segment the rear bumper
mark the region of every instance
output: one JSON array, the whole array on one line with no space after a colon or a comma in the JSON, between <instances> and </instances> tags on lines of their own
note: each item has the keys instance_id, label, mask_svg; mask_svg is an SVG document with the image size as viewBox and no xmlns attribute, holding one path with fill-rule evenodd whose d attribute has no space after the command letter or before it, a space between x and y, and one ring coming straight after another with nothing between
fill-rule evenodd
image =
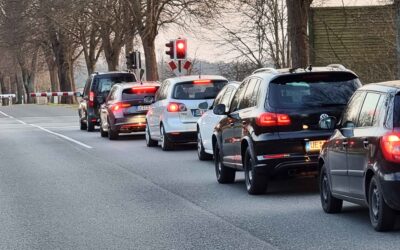
<instances>
[{"instance_id":1,"label":"rear bumper","mask_svg":"<svg viewBox=\"0 0 400 250\"><path fill-rule=\"evenodd\" d=\"M276 133L262 134L252 139L254 151L257 161L257 170L268 174L273 175L289 173L294 175L307 174L317 174L319 151L308 151L306 148L309 141L319 141L328 140L331 134L324 131L298 131L294 132Z\"/></svg>"},{"instance_id":2,"label":"rear bumper","mask_svg":"<svg viewBox=\"0 0 400 250\"><path fill-rule=\"evenodd\" d=\"M175 132L171 133L167 133L168 139L173 142L176 143L181 143L196 142L197 140L197 133L195 132Z\"/></svg>"},{"instance_id":3,"label":"rear bumper","mask_svg":"<svg viewBox=\"0 0 400 250\"><path fill-rule=\"evenodd\" d=\"M393 173L380 175L380 183L381 185L384 198L387 204L393 209L400 211L400 172L397 172Z\"/></svg>"},{"instance_id":4,"label":"rear bumper","mask_svg":"<svg viewBox=\"0 0 400 250\"><path fill-rule=\"evenodd\" d=\"M318 154L306 155L302 155L296 154L298 155L286 155L281 158L271 159L264 159L264 156L257 156L257 162L256 171L266 174L270 175L289 174L297 175L308 174L316 174L318 169ZM280 155L275 156L280 158Z\"/></svg>"},{"instance_id":5,"label":"rear bumper","mask_svg":"<svg viewBox=\"0 0 400 250\"><path fill-rule=\"evenodd\" d=\"M197 122L183 122L178 118L174 117L170 117L167 119L163 119L162 123L167 134L174 133L196 133L197 131Z\"/></svg>"},{"instance_id":6,"label":"rear bumper","mask_svg":"<svg viewBox=\"0 0 400 250\"><path fill-rule=\"evenodd\" d=\"M122 133L138 132L142 132L145 131L146 127L146 116L143 114L140 114L136 115L122 118L118 118L115 120L115 124L112 125L113 130L116 130Z\"/></svg>"}]
</instances>

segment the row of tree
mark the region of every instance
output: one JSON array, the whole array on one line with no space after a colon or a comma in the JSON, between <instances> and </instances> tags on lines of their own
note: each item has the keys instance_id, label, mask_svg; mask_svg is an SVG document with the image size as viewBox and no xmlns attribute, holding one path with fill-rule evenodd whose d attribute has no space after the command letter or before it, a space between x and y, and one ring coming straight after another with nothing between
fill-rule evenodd
<instances>
[{"instance_id":1,"label":"row of tree","mask_svg":"<svg viewBox=\"0 0 400 250\"><path fill-rule=\"evenodd\" d=\"M145 54L146 76L148 80L159 80L158 75L155 40L161 29L170 25L177 24L181 27L188 27L194 23L209 27L221 33L224 41L244 59L246 65L261 67L271 62L277 67L304 65L308 57L307 50L303 50L302 46L306 45L307 10L312 0L248 0L223 1L218 0L67 0L0 0L0 51L2 55L0 59L0 84L2 93L15 92L20 97L35 90L35 79L38 71L48 71L51 84L51 91L75 91L74 66L79 58L84 58L88 75L93 73L100 56L104 57L110 71L119 69L120 56L124 47L126 52L132 51L134 47L141 47ZM228 26L226 20L220 18L224 13L238 13L237 18L245 20L246 24L236 29ZM27 96L29 102L33 101ZM72 102L66 98L66 102Z\"/></svg>"}]
</instances>

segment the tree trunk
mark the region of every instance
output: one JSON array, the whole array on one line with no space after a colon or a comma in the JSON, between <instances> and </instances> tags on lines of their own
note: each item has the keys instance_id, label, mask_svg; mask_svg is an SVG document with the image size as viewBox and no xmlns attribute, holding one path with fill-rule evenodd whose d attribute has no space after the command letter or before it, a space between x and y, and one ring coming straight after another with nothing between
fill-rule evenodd
<instances>
[{"instance_id":1,"label":"tree trunk","mask_svg":"<svg viewBox=\"0 0 400 250\"><path fill-rule=\"evenodd\" d=\"M25 96L23 84L21 78L17 75L19 74L15 73L15 81L17 85L17 104L20 104L25 103Z\"/></svg>"},{"instance_id":2,"label":"tree trunk","mask_svg":"<svg viewBox=\"0 0 400 250\"><path fill-rule=\"evenodd\" d=\"M309 10L312 0L287 0L288 23L289 39L290 46L292 67L294 68L301 67L306 67L309 63L309 46L307 30L308 22L308 16Z\"/></svg>"},{"instance_id":3,"label":"tree trunk","mask_svg":"<svg viewBox=\"0 0 400 250\"><path fill-rule=\"evenodd\" d=\"M142 38L143 47L145 56L146 74L146 80L149 81L158 81L159 79L157 62L155 48L155 39L149 39L143 40Z\"/></svg>"}]
</instances>

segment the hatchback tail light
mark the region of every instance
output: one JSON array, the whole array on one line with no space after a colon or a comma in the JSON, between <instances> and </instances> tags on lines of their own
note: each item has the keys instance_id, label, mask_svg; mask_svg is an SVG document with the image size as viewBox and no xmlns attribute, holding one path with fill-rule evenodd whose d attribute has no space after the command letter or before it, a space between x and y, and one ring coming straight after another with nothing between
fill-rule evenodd
<instances>
[{"instance_id":1,"label":"hatchback tail light","mask_svg":"<svg viewBox=\"0 0 400 250\"><path fill-rule=\"evenodd\" d=\"M89 107L94 107L94 104L95 94L92 90L89 94Z\"/></svg>"},{"instance_id":2,"label":"hatchback tail light","mask_svg":"<svg viewBox=\"0 0 400 250\"><path fill-rule=\"evenodd\" d=\"M152 94L156 93L156 92L158 88L154 86L136 86L132 88L132 93L135 94Z\"/></svg>"},{"instance_id":3,"label":"hatchback tail light","mask_svg":"<svg viewBox=\"0 0 400 250\"><path fill-rule=\"evenodd\" d=\"M131 106L130 104L126 103L117 103L113 105L112 104L111 108L113 111L117 111L123 108L127 108Z\"/></svg>"},{"instance_id":4,"label":"hatchback tail light","mask_svg":"<svg viewBox=\"0 0 400 250\"><path fill-rule=\"evenodd\" d=\"M168 112L182 112L187 111L187 109L185 105L186 104L172 102L168 104L167 109Z\"/></svg>"},{"instance_id":5,"label":"hatchback tail light","mask_svg":"<svg viewBox=\"0 0 400 250\"><path fill-rule=\"evenodd\" d=\"M291 124L291 121L289 115L285 114L281 114L266 112L268 113L262 113L256 120L257 125L265 127L280 126L287 126Z\"/></svg>"},{"instance_id":6,"label":"hatchback tail light","mask_svg":"<svg viewBox=\"0 0 400 250\"><path fill-rule=\"evenodd\" d=\"M400 163L400 133L398 132L391 132L384 135L381 139L381 148L384 158L389 161L397 163Z\"/></svg>"}]
</instances>

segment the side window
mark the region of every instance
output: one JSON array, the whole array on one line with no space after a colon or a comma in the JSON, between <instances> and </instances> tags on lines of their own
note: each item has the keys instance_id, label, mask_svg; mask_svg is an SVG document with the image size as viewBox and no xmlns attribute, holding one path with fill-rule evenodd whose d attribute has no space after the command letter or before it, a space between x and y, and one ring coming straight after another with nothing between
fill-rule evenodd
<instances>
[{"instance_id":1,"label":"side window","mask_svg":"<svg viewBox=\"0 0 400 250\"><path fill-rule=\"evenodd\" d=\"M353 127L355 126L358 119L359 112L364 100L365 94L365 92L356 92L350 101L346 110L343 116L342 122L342 126L345 127Z\"/></svg>"},{"instance_id":2,"label":"side window","mask_svg":"<svg viewBox=\"0 0 400 250\"><path fill-rule=\"evenodd\" d=\"M244 81L239 87L234 97L233 98L230 109L230 112L236 112L234 111L238 110L238 105L242 95L243 95L246 89L248 81Z\"/></svg>"},{"instance_id":3,"label":"side window","mask_svg":"<svg viewBox=\"0 0 400 250\"><path fill-rule=\"evenodd\" d=\"M233 93L234 95L235 89L234 87L229 87L226 91L221 101L221 103L223 103L226 107L230 108L230 105L232 98Z\"/></svg>"},{"instance_id":4,"label":"side window","mask_svg":"<svg viewBox=\"0 0 400 250\"><path fill-rule=\"evenodd\" d=\"M168 87L168 85L169 83L165 81L161 86L157 92L155 98L156 101L162 100L166 98L166 90Z\"/></svg>"},{"instance_id":5,"label":"side window","mask_svg":"<svg viewBox=\"0 0 400 250\"><path fill-rule=\"evenodd\" d=\"M92 79L90 76L86 82L84 90L84 96L89 96L90 91L90 87Z\"/></svg>"},{"instance_id":6,"label":"side window","mask_svg":"<svg viewBox=\"0 0 400 250\"><path fill-rule=\"evenodd\" d=\"M220 92L215 99L214 102L213 106L215 107L217 105L222 103L222 100L225 94L228 90L226 87L225 89Z\"/></svg>"},{"instance_id":7,"label":"side window","mask_svg":"<svg viewBox=\"0 0 400 250\"><path fill-rule=\"evenodd\" d=\"M251 107L257 106L258 96L259 98L259 93L261 82L261 80L257 80L257 82L253 90L252 96L250 100L249 105Z\"/></svg>"},{"instance_id":8,"label":"side window","mask_svg":"<svg viewBox=\"0 0 400 250\"><path fill-rule=\"evenodd\" d=\"M357 127L368 127L373 126L374 122L374 118L375 116L378 103L381 97L381 95L377 93L367 93L364 103L360 112L359 119L357 125Z\"/></svg>"},{"instance_id":9,"label":"side window","mask_svg":"<svg viewBox=\"0 0 400 250\"><path fill-rule=\"evenodd\" d=\"M245 93L239 104L239 110L251 107L255 106L252 104L254 103L252 99L253 95L253 93L258 82L258 79L253 78L248 81L248 86Z\"/></svg>"}]
</instances>

